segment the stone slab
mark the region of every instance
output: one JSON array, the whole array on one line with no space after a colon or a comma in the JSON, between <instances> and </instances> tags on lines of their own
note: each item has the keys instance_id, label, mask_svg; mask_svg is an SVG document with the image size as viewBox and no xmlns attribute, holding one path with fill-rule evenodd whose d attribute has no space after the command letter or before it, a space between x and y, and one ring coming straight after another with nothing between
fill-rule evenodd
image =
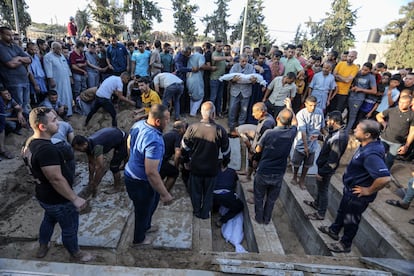
<instances>
[{"instance_id":1,"label":"stone slab","mask_svg":"<svg viewBox=\"0 0 414 276\"><path fill-rule=\"evenodd\" d=\"M78 240L80 246L102 247L109 248L116 248L118 244L129 217L133 210L133 206L132 202L125 191L113 194L106 194L105 191L111 189L113 181L112 173L109 170L104 176L99 186L97 196L88 202L92 210L88 213L80 215L79 223ZM78 163L76 177L77 180L73 190L78 193L86 187L88 182L88 168L86 163ZM59 229L54 236L58 244L62 243Z\"/></svg>"},{"instance_id":2,"label":"stone slab","mask_svg":"<svg viewBox=\"0 0 414 276\"><path fill-rule=\"evenodd\" d=\"M214 272L198 270L161 269L117 266L89 265L68 263L46 262L22 260L8 259L0 258L0 267L4 270L17 270L29 272L33 274L20 274L25 276L28 275L75 275L80 276L85 275L114 276L112 275L123 276L145 275L150 276L154 275L171 276L211 276L216 275ZM43 274L45 273L52 273L50 274ZM19 274L13 275L14 276L20 275Z\"/></svg>"},{"instance_id":3,"label":"stone slab","mask_svg":"<svg viewBox=\"0 0 414 276\"><path fill-rule=\"evenodd\" d=\"M368 276L391 276L391 273L383 271L367 269L351 267L347 266L326 265L318 264L302 264L298 263L294 265L296 270L300 270L304 272L321 274L334 275L345 275Z\"/></svg>"},{"instance_id":4,"label":"stone slab","mask_svg":"<svg viewBox=\"0 0 414 276\"><path fill-rule=\"evenodd\" d=\"M383 269L390 272L394 275L414 275L414 261L409 261L400 259L380 258L376 258L362 257L360 262L367 264L368 266L380 269Z\"/></svg>"},{"instance_id":5,"label":"stone slab","mask_svg":"<svg viewBox=\"0 0 414 276\"><path fill-rule=\"evenodd\" d=\"M155 213L153 217L153 224L157 225L159 228L158 232L153 236L157 236L156 237L152 244L154 247L158 247L180 249L192 249L192 233L193 229L192 224L192 213L188 212L183 212L171 211L164 209L159 209Z\"/></svg>"}]
</instances>

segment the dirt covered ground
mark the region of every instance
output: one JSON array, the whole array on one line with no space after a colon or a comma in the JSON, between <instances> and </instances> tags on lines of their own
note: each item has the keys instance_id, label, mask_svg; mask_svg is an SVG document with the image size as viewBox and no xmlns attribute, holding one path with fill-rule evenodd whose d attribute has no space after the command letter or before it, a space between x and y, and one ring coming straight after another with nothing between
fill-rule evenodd
<instances>
[{"instance_id":1,"label":"dirt covered ground","mask_svg":"<svg viewBox=\"0 0 414 276\"><path fill-rule=\"evenodd\" d=\"M225 242L222 237L219 228L215 227L213 222L212 228L213 252L197 252L193 250L171 250L148 248L144 250L135 250L130 248L126 238L121 239L118 249L86 248L97 257L91 264L149 267L162 268L217 270L217 266L214 263L214 258L228 254L228 256L236 256L235 254L222 252L234 252L233 246ZM11 134L6 139L6 147L16 155L15 159L8 160L4 159L0 163L0 214L2 222L14 214L24 202L34 197L34 184L32 178L19 155L20 149L26 138L31 135L31 130L25 129L22 136ZM274 220L283 225L284 232L281 238L286 242L282 242L288 255L275 257L271 255L251 253L237 256L236 258L254 260L288 262L304 262L343 265L362 266L357 260L352 258L336 258L320 256L307 256L294 233L280 203L275 207ZM34 256L38 245L36 237L29 237L21 239L8 238L3 235L0 239L0 258L9 258L37 260ZM75 134L88 135L101 128L110 126L110 116L99 111L90 122L87 128L83 126L85 118L75 114L70 121L74 129ZM53 245L44 261L69 262L69 255L62 246ZM127 131L133 123L131 110L124 110L118 114L119 127ZM84 155L76 155L78 161L86 161ZM43 212L39 206L34 206L34 212ZM227 120L222 118L219 122L226 127ZM196 122L197 118L187 118L189 123ZM36 230L40 225L33 225Z\"/></svg>"}]
</instances>

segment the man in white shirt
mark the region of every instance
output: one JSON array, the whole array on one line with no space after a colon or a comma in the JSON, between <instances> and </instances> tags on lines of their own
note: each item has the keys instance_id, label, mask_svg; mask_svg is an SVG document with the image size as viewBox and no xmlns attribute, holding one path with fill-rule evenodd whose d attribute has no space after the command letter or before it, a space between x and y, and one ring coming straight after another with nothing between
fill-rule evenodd
<instances>
[{"instance_id":1,"label":"man in white shirt","mask_svg":"<svg viewBox=\"0 0 414 276\"><path fill-rule=\"evenodd\" d=\"M129 76L128 72L124 72L119 76L111 76L104 80L100 87L98 89L96 93L95 101L94 105L88 115L85 122L85 127L92 117L99 109L101 107L105 110L111 115L112 119L112 126L117 128L116 112L115 108L112 102L112 94L115 94L121 101L125 101L135 107L135 102L127 98L122 94L123 88L123 84L127 84L129 80Z\"/></svg>"}]
</instances>

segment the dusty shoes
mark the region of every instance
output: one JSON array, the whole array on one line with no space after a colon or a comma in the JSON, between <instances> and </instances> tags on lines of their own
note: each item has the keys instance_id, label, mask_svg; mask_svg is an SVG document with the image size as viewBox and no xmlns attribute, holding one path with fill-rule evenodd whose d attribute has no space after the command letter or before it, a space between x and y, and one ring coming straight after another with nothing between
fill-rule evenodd
<instances>
[{"instance_id":1,"label":"dusty shoes","mask_svg":"<svg viewBox=\"0 0 414 276\"><path fill-rule=\"evenodd\" d=\"M93 260L94 258L95 257L91 254L87 252L79 250L79 251L71 256L70 261L73 262L88 262Z\"/></svg>"},{"instance_id":2,"label":"dusty shoes","mask_svg":"<svg viewBox=\"0 0 414 276\"><path fill-rule=\"evenodd\" d=\"M50 247L46 244L40 244L38 249L36 253L36 258L43 258L47 255L49 248Z\"/></svg>"}]
</instances>

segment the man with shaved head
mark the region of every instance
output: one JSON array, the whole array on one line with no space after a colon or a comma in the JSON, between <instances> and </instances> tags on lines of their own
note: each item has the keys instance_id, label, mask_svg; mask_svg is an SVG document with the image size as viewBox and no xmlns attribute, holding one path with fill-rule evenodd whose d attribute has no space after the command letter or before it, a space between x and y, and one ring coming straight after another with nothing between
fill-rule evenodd
<instances>
[{"instance_id":1,"label":"man with shaved head","mask_svg":"<svg viewBox=\"0 0 414 276\"><path fill-rule=\"evenodd\" d=\"M297 133L297 121L294 113L292 109L290 100L287 98L285 101L286 108L280 111L276 119L277 125L274 129L265 131L258 143L255 150L256 152L254 159L258 164L254 182L254 193L255 215L255 220L261 224L267 224L270 222L274 205L279 195L283 181L283 177L287 166L287 159L289 155L292 144Z\"/></svg>"},{"instance_id":2,"label":"man with shaved head","mask_svg":"<svg viewBox=\"0 0 414 276\"><path fill-rule=\"evenodd\" d=\"M226 130L220 125L215 123L215 106L210 100L202 104L201 109L202 120L189 126L183 137L182 144L182 152L184 159L189 160L190 172L189 184L190 186L190 195L193 208L193 212L196 217L202 219L209 219L210 213L213 201L213 191L219 167L219 152L221 152L224 163L228 163L230 158L230 150L229 141Z\"/></svg>"}]
</instances>

